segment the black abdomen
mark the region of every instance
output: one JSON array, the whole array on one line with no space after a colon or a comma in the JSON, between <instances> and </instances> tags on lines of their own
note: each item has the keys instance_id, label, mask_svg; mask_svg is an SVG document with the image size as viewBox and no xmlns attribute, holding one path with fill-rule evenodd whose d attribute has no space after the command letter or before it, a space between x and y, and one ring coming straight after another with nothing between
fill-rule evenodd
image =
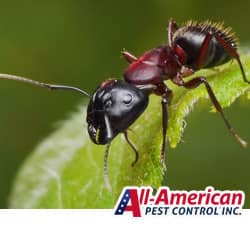
<instances>
[{"instance_id":1,"label":"black abdomen","mask_svg":"<svg viewBox=\"0 0 250 250\"><path fill-rule=\"evenodd\" d=\"M230 55L223 46L217 39L216 36L221 38L229 47L236 49L236 41L229 29L224 29L221 25L217 24L207 23L190 23L189 25L179 29L175 32L174 36L174 40L173 44L178 45L183 49L186 54L186 65L194 69L204 68L208 68L223 64L231 59ZM199 57L201 53L201 48L205 38L209 34L211 35L211 39L208 44L208 49L203 61L202 65L198 65L199 61Z\"/></svg>"}]
</instances>

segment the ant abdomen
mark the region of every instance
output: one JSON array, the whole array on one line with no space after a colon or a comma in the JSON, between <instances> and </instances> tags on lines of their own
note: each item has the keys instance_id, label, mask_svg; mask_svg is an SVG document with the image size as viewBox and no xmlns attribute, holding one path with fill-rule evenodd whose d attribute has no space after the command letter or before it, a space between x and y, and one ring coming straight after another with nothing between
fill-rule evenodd
<instances>
[{"instance_id":1,"label":"ant abdomen","mask_svg":"<svg viewBox=\"0 0 250 250\"><path fill-rule=\"evenodd\" d=\"M186 26L179 28L175 33L173 38L173 42L174 48L180 57L184 64L193 69L196 70L203 68L209 68L223 64L232 59L232 57L225 48L232 49L236 50L237 46L237 40L231 31L231 28L224 28L221 24L209 22L189 22ZM207 47L206 51L203 47Z\"/></svg>"}]
</instances>

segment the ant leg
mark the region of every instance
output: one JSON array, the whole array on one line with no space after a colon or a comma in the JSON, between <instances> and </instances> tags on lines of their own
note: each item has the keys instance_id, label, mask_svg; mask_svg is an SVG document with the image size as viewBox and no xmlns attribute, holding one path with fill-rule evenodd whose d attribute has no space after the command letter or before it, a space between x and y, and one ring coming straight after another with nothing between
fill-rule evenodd
<instances>
[{"instance_id":1,"label":"ant leg","mask_svg":"<svg viewBox=\"0 0 250 250\"><path fill-rule=\"evenodd\" d=\"M168 102L166 97L164 96L163 96L161 104L162 104L162 137L163 137L161 149L161 153L160 158L162 166L164 171L166 171L166 144L167 138L166 138L168 123L168 115L167 106Z\"/></svg>"},{"instance_id":2,"label":"ant leg","mask_svg":"<svg viewBox=\"0 0 250 250\"><path fill-rule=\"evenodd\" d=\"M191 75L194 74L195 70L194 70L191 68L184 66L182 66L180 72L181 77L186 77Z\"/></svg>"},{"instance_id":3,"label":"ant leg","mask_svg":"<svg viewBox=\"0 0 250 250\"><path fill-rule=\"evenodd\" d=\"M198 62L196 67L198 68L196 69L201 69L204 65L205 60L207 57L208 51L208 47L210 42L212 38L212 35L211 34L207 34L203 42L202 43L201 47L199 51Z\"/></svg>"},{"instance_id":4,"label":"ant leg","mask_svg":"<svg viewBox=\"0 0 250 250\"><path fill-rule=\"evenodd\" d=\"M218 35L215 34L215 37L217 40L230 55L235 59L236 59L240 68L244 82L250 83L250 82L247 78L242 64L240 58L239 54L237 52L236 48L233 48L231 45Z\"/></svg>"},{"instance_id":5,"label":"ant leg","mask_svg":"<svg viewBox=\"0 0 250 250\"><path fill-rule=\"evenodd\" d=\"M211 34L207 34L204 39L199 50L198 54L197 63L195 67L195 69L189 68L185 66L182 66L181 73L182 76L185 77L190 75L195 72L194 71L202 68L203 67L207 57L209 44L212 38L212 36Z\"/></svg>"},{"instance_id":6,"label":"ant leg","mask_svg":"<svg viewBox=\"0 0 250 250\"><path fill-rule=\"evenodd\" d=\"M179 83L179 86L182 86L188 89L192 89L197 87L201 84L204 83L210 98L213 104L216 109L220 114L223 119L225 124L229 131L240 144L242 147L246 148L247 146L247 142L244 141L236 132L232 127L229 122L226 118L223 111L221 106L214 93L211 87L207 81L204 77L197 77L185 83L182 79Z\"/></svg>"},{"instance_id":7,"label":"ant leg","mask_svg":"<svg viewBox=\"0 0 250 250\"><path fill-rule=\"evenodd\" d=\"M121 52L123 56L127 61L127 62L132 63L138 60L138 58L134 56L134 55L127 51L123 51Z\"/></svg>"},{"instance_id":8,"label":"ant leg","mask_svg":"<svg viewBox=\"0 0 250 250\"><path fill-rule=\"evenodd\" d=\"M166 89L165 92L162 97L162 103L161 101L162 107L162 136L163 138L161 150L161 163L163 167L163 170L166 171L166 149L167 137L168 119L168 114L167 105L171 103L172 98L173 94L171 90L170 89Z\"/></svg>"},{"instance_id":9,"label":"ant leg","mask_svg":"<svg viewBox=\"0 0 250 250\"><path fill-rule=\"evenodd\" d=\"M168 44L172 49L173 47L173 37L174 31L178 29L178 27L175 21L171 18L170 19L168 25Z\"/></svg>"},{"instance_id":10,"label":"ant leg","mask_svg":"<svg viewBox=\"0 0 250 250\"><path fill-rule=\"evenodd\" d=\"M137 162L139 158L139 154L137 149L134 143L129 139L127 131L125 131L124 134L125 138L127 142L134 152L135 154L135 159L132 163L131 166L133 167Z\"/></svg>"},{"instance_id":11,"label":"ant leg","mask_svg":"<svg viewBox=\"0 0 250 250\"><path fill-rule=\"evenodd\" d=\"M213 35L216 39L231 56L235 59L236 59L240 68L244 82L250 83L250 82L247 78L241 61L240 58L239 54L238 54L236 49L231 46L228 42L223 39L223 38L216 34L207 34L203 42L199 52L198 62L197 65L197 69L199 69L203 67L208 51L208 47L209 43L212 38Z\"/></svg>"},{"instance_id":12,"label":"ant leg","mask_svg":"<svg viewBox=\"0 0 250 250\"><path fill-rule=\"evenodd\" d=\"M112 190L109 180L108 173L108 159L109 151L111 143L109 142L106 147L105 153L104 156L104 161L103 172L103 176L106 187L108 190L109 191L111 192Z\"/></svg>"}]
</instances>

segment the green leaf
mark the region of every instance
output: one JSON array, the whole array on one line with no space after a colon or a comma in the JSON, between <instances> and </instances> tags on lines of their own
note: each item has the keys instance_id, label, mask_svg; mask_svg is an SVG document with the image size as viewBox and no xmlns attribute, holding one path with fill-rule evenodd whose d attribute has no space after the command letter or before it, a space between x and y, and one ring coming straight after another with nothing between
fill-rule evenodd
<instances>
[{"instance_id":1,"label":"green leaf","mask_svg":"<svg viewBox=\"0 0 250 250\"><path fill-rule=\"evenodd\" d=\"M61 123L57 130L41 143L27 159L24 163L15 181L10 199L10 208L112 208L124 186L132 185L145 186L150 185L156 188L162 184L163 173L159 157L162 137L161 132L161 98L151 95L149 107L144 113L133 125L129 134L138 147L140 154L139 163L131 167L134 155L121 134L112 142L109 157L109 177L112 188L112 193L106 189L103 178L103 158L105 147L94 145L88 137L85 120L86 112L86 105L82 105L74 114L70 115L68 120ZM229 107L240 95L250 99L250 86L243 82L239 67L235 61L212 70L197 71L196 76L205 76L211 85L219 101L223 107ZM169 119L168 140L171 147L176 147L182 138L185 126L185 118L193 109L195 104L208 97L205 86L201 86L193 90L185 90L167 81L168 86L174 90L173 104L169 107ZM246 53L241 58L248 77L250 76L250 54ZM212 103L207 102L210 108Z\"/></svg>"}]
</instances>

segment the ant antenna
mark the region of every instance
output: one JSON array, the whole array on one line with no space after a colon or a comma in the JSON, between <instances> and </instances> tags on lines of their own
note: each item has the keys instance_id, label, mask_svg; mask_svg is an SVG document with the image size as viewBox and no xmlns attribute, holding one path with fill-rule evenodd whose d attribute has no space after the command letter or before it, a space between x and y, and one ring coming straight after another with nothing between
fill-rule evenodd
<instances>
[{"instance_id":1,"label":"ant antenna","mask_svg":"<svg viewBox=\"0 0 250 250\"><path fill-rule=\"evenodd\" d=\"M7 74L0 73L0 79L5 79L14 80L31 84L46 88L50 89L51 90L70 90L78 92L90 98L90 95L86 92L83 90L73 86L63 85L58 85L50 84L45 82L41 82L27 78L19 76Z\"/></svg>"}]
</instances>

